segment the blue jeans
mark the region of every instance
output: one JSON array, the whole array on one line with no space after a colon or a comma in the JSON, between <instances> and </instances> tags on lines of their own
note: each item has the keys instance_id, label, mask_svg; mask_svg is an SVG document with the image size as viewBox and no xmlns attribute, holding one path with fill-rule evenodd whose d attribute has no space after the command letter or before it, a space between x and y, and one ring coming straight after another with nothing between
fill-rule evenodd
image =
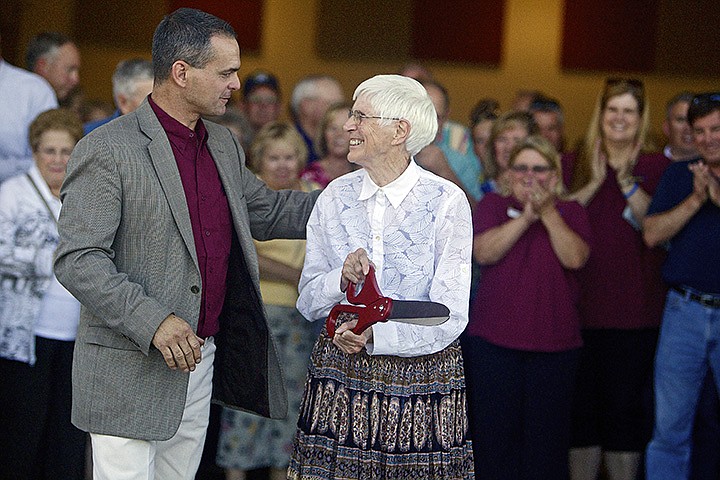
<instances>
[{"instance_id":1,"label":"blue jeans","mask_svg":"<svg viewBox=\"0 0 720 480\"><path fill-rule=\"evenodd\" d=\"M648 480L681 480L689 477L692 429L700 392L708 367L713 370L716 386L720 391L720 309L707 307L687 298L672 289L668 294L657 349L655 365L655 390L656 410L653 437L647 449L646 464Z\"/></svg>"}]
</instances>

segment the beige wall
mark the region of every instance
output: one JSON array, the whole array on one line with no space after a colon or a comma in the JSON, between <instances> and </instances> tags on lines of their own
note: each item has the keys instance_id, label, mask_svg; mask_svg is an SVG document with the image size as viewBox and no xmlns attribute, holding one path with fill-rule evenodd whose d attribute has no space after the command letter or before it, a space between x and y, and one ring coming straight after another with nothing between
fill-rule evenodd
<instances>
[{"instance_id":1,"label":"beige wall","mask_svg":"<svg viewBox=\"0 0 720 480\"><path fill-rule=\"evenodd\" d=\"M432 62L427 64L438 79L448 87L451 97L452 118L465 123L472 107L477 100L484 97L496 97L506 109L518 88L540 89L561 101L566 111L568 140L572 143L583 135L597 94L607 76L614 72L590 73L565 72L560 67L560 53L563 7L563 0L507 0L505 20L502 62L500 68L481 68ZM294 81L309 73L330 73L339 78L348 97L359 82L373 74L395 72L400 66L393 63L340 61L323 60L315 55L316 21L319 0L265 0L262 46L260 53L243 53L241 77L256 68L264 68L278 74L287 100ZM110 77L117 61L130 56L149 57L149 50L133 51L81 45L83 57L82 80L89 97L111 99ZM700 91L720 88L720 78L639 75L645 81L650 98L653 130L660 132L665 101L679 90L686 89ZM51 8L47 2L27 0L23 18L23 42L42 29L70 30L74 0L56 0ZM136 11L140 21L148 15ZM154 12L163 7L158 4L150 9Z\"/></svg>"}]
</instances>

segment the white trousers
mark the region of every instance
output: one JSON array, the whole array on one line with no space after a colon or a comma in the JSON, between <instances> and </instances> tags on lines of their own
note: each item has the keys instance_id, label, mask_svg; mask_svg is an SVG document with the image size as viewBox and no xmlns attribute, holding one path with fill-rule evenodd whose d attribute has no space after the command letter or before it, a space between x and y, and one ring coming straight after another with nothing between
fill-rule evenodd
<instances>
[{"instance_id":1,"label":"white trousers","mask_svg":"<svg viewBox=\"0 0 720 480\"><path fill-rule=\"evenodd\" d=\"M91 433L93 468L93 480L193 480L200 463L209 420L209 413L212 390L213 364L215 349L213 338L209 336L202 347L202 360L190 374L185 407L179 428L175 435L166 441L150 441L96 434Z\"/></svg>"}]
</instances>

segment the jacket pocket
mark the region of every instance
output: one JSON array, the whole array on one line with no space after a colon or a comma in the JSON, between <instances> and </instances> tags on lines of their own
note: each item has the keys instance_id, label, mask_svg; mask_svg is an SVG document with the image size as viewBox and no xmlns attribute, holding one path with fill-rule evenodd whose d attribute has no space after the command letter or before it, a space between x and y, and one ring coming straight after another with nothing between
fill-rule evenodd
<instances>
[{"instance_id":1,"label":"jacket pocket","mask_svg":"<svg viewBox=\"0 0 720 480\"><path fill-rule=\"evenodd\" d=\"M86 343L98 345L116 349L140 351L140 347L130 338L113 330L106 327L98 326L89 326L84 339Z\"/></svg>"}]
</instances>

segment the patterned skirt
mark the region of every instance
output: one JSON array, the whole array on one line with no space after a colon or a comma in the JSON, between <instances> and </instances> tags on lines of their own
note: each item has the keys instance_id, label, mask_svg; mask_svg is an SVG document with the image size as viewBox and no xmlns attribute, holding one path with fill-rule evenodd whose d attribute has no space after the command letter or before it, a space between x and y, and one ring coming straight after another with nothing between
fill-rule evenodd
<instances>
[{"instance_id":1,"label":"patterned skirt","mask_svg":"<svg viewBox=\"0 0 720 480\"><path fill-rule=\"evenodd\" d=\"M364 351L353 355L343 354L323 332L313 349L288 475L292 479L474 479L472 448L468 433L464 375L460 346L458 340L439 353L419 357L371 356Z\"/></svg>"}]
</instances>

